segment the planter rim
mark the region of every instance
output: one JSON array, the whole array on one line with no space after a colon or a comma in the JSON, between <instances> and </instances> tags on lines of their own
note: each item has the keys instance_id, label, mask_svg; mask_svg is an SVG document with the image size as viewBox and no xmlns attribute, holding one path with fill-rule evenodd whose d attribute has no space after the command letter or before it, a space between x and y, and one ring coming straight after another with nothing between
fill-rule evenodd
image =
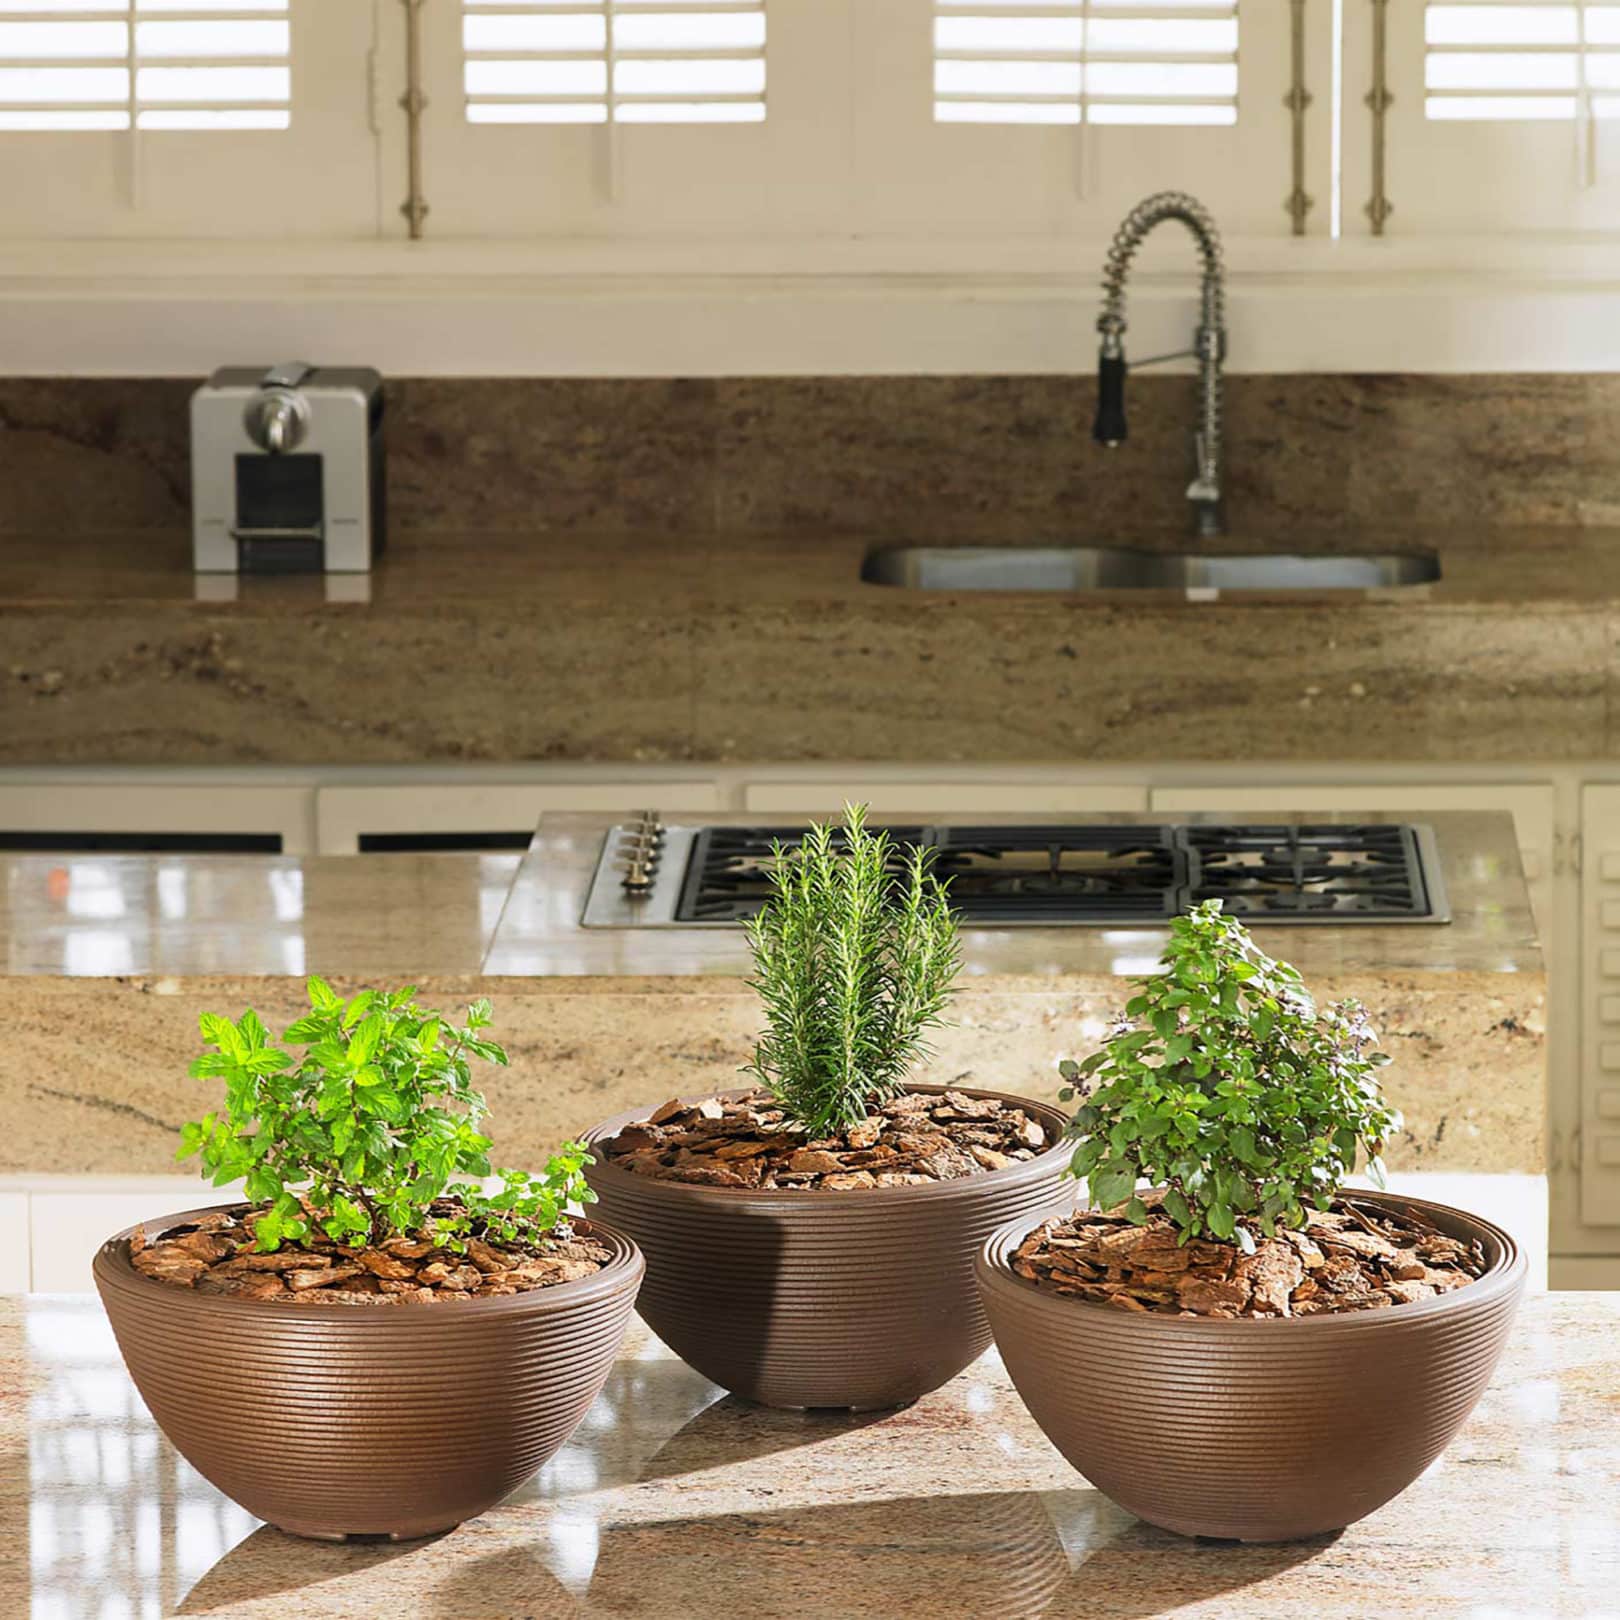
<instances>
[{"instance_id":1,"label":"planter rim","mask_svg":"<svg viewBox=\"0 0 1620 1620\"><path fill-rule=\"evenodd\" d=\"M160 1291L182 1309L218 1313L254 1309L272 1311L285 1320L345 1326L366 1323L362 1331L397 1329L401 1321L441 1321L471 1307L482 1319L498 1313L519 1314L571 1307L617 1291L644 1272L645 1260L634 1241L615 1228L586 1218L575 1221L575 1227L610 1244L615 1251L612 1259L593 1275L511 1295L444 1303L453 1309L441 1313L437 1307L389 1308L352 1306L300 1309L297 1305L266 1299L246 1299L226 1294L203 1294L146 1276L133 1265L128 1244L137 1227L158 1232L204 1215L252 1208L250 1203L236 1201L143 1220L111 1237L100 1246L92 1266L95 1273L121 1285Z\"/></svg>"},{"instance_id":2,"label":"planter rim","mask_svg":"<svg viewBox=\"0 0 1620 1620\"><path fill-rule=\"evenodd\" d=\"M639 1175L615 1165L595 1149L630 1123L644 1121L660 1104L635 1108L616 1114L584 1133L581 1140L594 1151L589 1173L642 1189L657 1188L671 1196L722 1204L732 1208L755 1206L777 1209L802 1205L856 1209L883 1209L897 1201L910 1202L962 1195L962 1190L992 1183L1004 1186L1024 1178L1035 1180L1047 1171L1053 1158L1069 1159L1073 1150L1061 1135L1068 1119L1058 1107L1019 1095L979 1087L916 1083L903 1088L913 1094L943 1095L948 1089L976 1099L992 1099L1017 1106L1059 1133L1054 1144L1031 1158L1000 1169L919 1185L859 1189L745 1188L715 1187ZM681 1102L694 1102L713 1097L728 1099L750 1095L757 1087L699 1092Z\"/></svg>"},{"instance_id":3,"label":"planter rim","mask_svg":"<svg viewBox=\"0 0 1620 1620\"><path fill-rule=\"evenodd\" d=\"M1023 1215L992 1233L976 1256L975 1269L982 1286L1039 1298L1043 1308L1058 1311L1107 1312L1112 1320L1139 1321L1157 1330L1199 1335L1237 1336L1259 1332L1275 1334L1335 1331L1375 1331L1393 1316L1406 1323L1453 1309L1461 1302L1479 1303L1518 1290L1528 1269L1527 1258L1510 1233L1485 1218L1439 1202L1383 1192L1352 1189L1351 1197L1397 1210L1446 1217L1496 1244L1498 1253L1483 1275L1461 1288L1389 1310L1371 1309L1284 1318L1223 1318L1120 1311L1093 1301L1056 1294L1015 1273L1010 1264L1008 1254L1033 1228L1054 1217L1051 1212Z\"/></svg>"}]
</instances>

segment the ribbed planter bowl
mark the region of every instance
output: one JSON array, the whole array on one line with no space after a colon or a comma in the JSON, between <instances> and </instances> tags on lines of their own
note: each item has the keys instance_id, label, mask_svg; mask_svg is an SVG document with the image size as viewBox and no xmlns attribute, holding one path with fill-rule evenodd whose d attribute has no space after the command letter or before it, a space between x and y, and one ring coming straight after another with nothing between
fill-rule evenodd
<instances>
[{"instance_id":1,"label":"ribbed planter bowl","mask_svg":"<svg viewBox=\"0 0 1620 1620\"><path fill-rule=\"evenodd\" d=\"M1021 1218L994 1234L977 1260L979 1283L996 1341L1013 1382L1037 1423L1065 1458L1101 1491L1144 1520L1182 1534L1257 1542L1294 1540L1340 1529L1376 1510L1411 1484L1456 1435L1490 1381L1524 1287L1527 1262L1510 1236L1486 1220L1429 1202L1358 1192L1356 1198L1420 1216L1450 1235L1482 1242L1489 1262L1485 1276L1454 1293L1388 1309L1272 1320L1221 1320L1132 1313L1042 1290L1011 1270L1010 1257L1038 1220Z\"/></svg>"},{"instance_id":2,"label":"ribbed planter bowl","mask_svg":"<svg viewBox=\"0 0 1620 1620\"><path fill-rule=\"evenodd\" d=\"M566 1441L602 1388L621 1344L644 1267L634 1243L595 1221L588 1230L614 1248L614 1258L594 1276L520 1294L472 1301L378 1307L297 1305L202 1294L143 1276L130 1263L128 1230L102 1245L93 1265L95 1281L132 1378L162 1431L193 1467L249 1512L293 1534L330 1539L358 1535L412 1538L445 1530L488 1509L535 1472ZM144 1223L154 1234L210 1211L194 1211Z\"/></svg>"},{"instance_id":3,"label":"ribbed planter bowl","mask_svg":"<svg viewBox=\"0 0 1620 1620\"><path fill-rule=\"evenodd\" d=\"M658 1180L615 1167L599 1153L585 1171L605 1219L631 1235L646 1255L647 1274L637 1308L657 1335L700 1373L741 1397L773 1407L879 1410L911 1402L952 1378L988 1347L991 1333L973 1280L974 1257L986 1238L1004 1222L1073 1201L1072 1184L1060 1180L1073 1150L1061 1144L1012 1167L930 1185L843 1191L722 1189ZM969 1090L1023 1108L1059 1140L1065 1117L1050 1107L1002 1093ZM587 1134L592 1147L653 1112L651 1107L621 1113ZM936 1094L944 1088L916 1086L911 1090Z\"/></svg>"}]
</instances>

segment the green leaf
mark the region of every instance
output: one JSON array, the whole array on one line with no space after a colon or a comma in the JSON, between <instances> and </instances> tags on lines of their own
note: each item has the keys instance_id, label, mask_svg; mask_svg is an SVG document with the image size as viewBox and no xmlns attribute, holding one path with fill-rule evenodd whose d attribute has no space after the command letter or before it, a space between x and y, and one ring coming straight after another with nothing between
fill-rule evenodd
<instances>
[{"instance_id":1,"label":"green leaf","mask_svg":"<svg viewBox=\"0 0 1620 1620\"><path fill-rule=\"evenodd\" d=\"M255 1201L265 1201L277 1198L282 1191L282 1179L274 1170L258 1164L248 1171L245 1180L245 1190L249 1198Z\"/></svg>"},{"instance_id":2,"label":"green leaf","mask_svg":"<svg viewBox=\"0 0 1620 1620\"><path fill-rule=\"evenodd\" d=\"M377 992L373 990L364 990L351 999L344 1010L341 1021L341 1027L346 1031L352 1028L362 1018L377 999Z\"/></svg>"},{"instance_id":3,"label":"green leaf","mask_svg":"<svg viewBox=\"0 0 1620 1620\"><path fill-rule=\"evenodd\" d=\"M310 976L305 983L311 1006L321 1012L330 1012L340 1007L341 1002L324 979L317 976Z\"/></svg>"},{"instance_id":4,"label":"green leaf","mask_svg":"<svg viewBox=\"0 0 1620 1620\"><path fill-rule=\"evenodd\" d=\"M369 1063L376 1051L385 1026L383 1015L378 1014L366 1018L349 1040L346 1051L346 1061L351 1068L357 1069ZM348 1027L347 1014L344 1027ZM375 994L363 991L362 995Z\"/></svg>"},{"instance_id":5,"label":"green leaf","mask_svg":"<svg viewBox=\"0 0 1620 1620\"><path fill-rule=\"evenodd\" d=\"M1236 1229L1236 1223L1231 1209L1223 1203L1213 1203L1205 1212L1205 1222L1209 1230L1214 1236L1223 1240L1228 1240L1232 1238Z\"/></svg>"},{"instance_id":6,"label":"green leaf","mask_svg":"<svg viewBox=\"0 0 1620 1620\"><path fill-rule=\"evenodd\" d=\"M1103 1209L1111 1209L1126 1202L1133 1194L1136 1182L1135 1166L1129 1163L1111 1161L1102 1166L1088 1178L1088 1187L1093 1205Z\"/></svg>"},{"instance_id":7,"label":"green leaf","mask_svg":"<svg viewBox=\"0 0 1620 1620\"><path fill-rule=\"evenodd\" d=\"M226 1054L240 1063L248 1056L247 1043L235 1024L229 1019L217 1014L202 1013L199 1022L203 1037L217 1046Z\"/></svg>"}]
</instances>

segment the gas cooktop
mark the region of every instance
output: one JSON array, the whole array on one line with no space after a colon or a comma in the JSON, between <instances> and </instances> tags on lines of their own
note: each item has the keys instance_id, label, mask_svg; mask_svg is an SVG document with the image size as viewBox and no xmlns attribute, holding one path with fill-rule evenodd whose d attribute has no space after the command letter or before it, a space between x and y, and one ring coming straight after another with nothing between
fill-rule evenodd
<instances>
[{"instance_id":1,"label":"gas cooktop","mask_svg":"<svg viewBox=\"0 0 1620 1620\"><path fill-rule=\"evenodd\" d=\"M899 825L887 827L894 844L926 847L965 927L1156 926L1211 897L1251 925L1448 923L1433 829L1414 824L1231 824L1160 824ZM789 828L666 825L651 811L636 822L614 826L606 837L581 922L587 928L734 926L756 913L770 892L770 872L780 850L790 858L803 832Z\"/></svg>"}]
</instances>

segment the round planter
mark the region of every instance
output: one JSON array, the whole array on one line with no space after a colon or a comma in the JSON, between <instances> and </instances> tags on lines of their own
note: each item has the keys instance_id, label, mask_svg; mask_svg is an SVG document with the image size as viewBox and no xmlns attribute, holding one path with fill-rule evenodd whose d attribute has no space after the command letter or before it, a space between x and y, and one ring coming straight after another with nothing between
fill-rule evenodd
<instances>
[{"instance_id":1,"label":"round planter","mask_svg":"<svg viewBox=\"0 0 1620 1620\"><path fill-rule=\"evenodd\" d=\"M1490 1263L1484 1277L1453 1293L1388 1309L1286 1319L1222 1320L1130 1313L1044 1291L1012 1271L1009 1256L1039 1220L1025 1217L994 1233L979 1256L976 1274L998 1347L1021 1398L1052 1443L1092 1484L1143 1520L1183 1534L1255 1542L1289 1541L1340 1529L1384 1505L1416 1479L1452 1439L1489 1383L1524 1288L1527 1262L1510 1236L1487 1221L1439 1204L1357 1191L1357 1199L1416 1214L1450 1235L1482 1242Z\"/></svg>"},{"instance_id":2,"label":"round planter","mask_svg":"<svg viewBox=\"0 0 1620 1620\"><path fill-rule=\"evenodd\" d=\"M772 1407L877 1410L905 1404L942 1385L989 1347L990 1332L973 1280L974 1255L992 1231L1015 1216L1040 1213L1072 1200L1072 1185L1061 1180L1073 1149L1059 1144L1016 1166L929 1185L844 1191L723 1189L656 1180L615 1167L599 1153L585 1171L605 1218L632 1235L647 1257L647 1277L636 1307L657 1335L700 1373L739 1396ZM1066 1118L1052 1107L1006 1094L969 1090L1023 1108L1058 1138ZM584 1138L592 1147L653 1111L645 1108L619 1114ZM917 1086L914 1091L938 1094L943 1087Z\"/></svg>"},{"instance_id":3,"label":"round planter","mask_svg":"<svg viewBox=\"0 0 1620 1620\"><path fill-rule=\"evenodd\" d=\"M163 1433L198 1471L249 1512L294 1534L334 1540L357 1534L409 1539L445 1530L488 1509L531 1475L561 1447L600 1392L621 1344L644 1267L638 1248L622 1235L593 1221L588 1230L614 1247L614 1258L594 1276L520 1294L466 1302L388 1307L294 1305L202 1294L143 1276L130 1263L128 1230L102 1245L93 1265L95 1281L132 1378ZM198 1210L144 1223L155 1233L210 1211Z\"/></svg>"}]
</instances>

